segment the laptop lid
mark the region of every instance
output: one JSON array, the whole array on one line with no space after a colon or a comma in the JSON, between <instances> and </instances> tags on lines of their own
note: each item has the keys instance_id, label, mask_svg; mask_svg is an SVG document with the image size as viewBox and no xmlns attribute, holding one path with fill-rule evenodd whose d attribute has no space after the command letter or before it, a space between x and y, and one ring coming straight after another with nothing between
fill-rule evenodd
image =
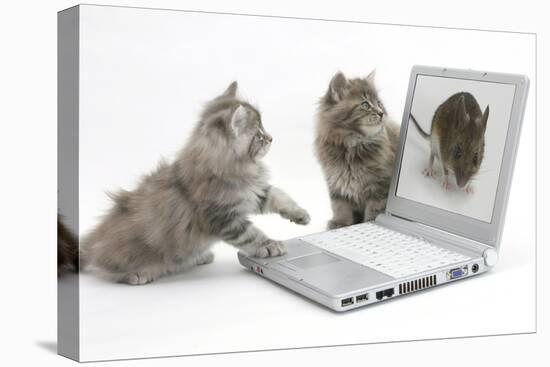
<instances>
[{"instance_id":1,"label":"laptop lid","mask_svg":"<svg viewBox=\"0 0 550 367\"><path fill-rule=\"evenodd\" d=\"M413 66L411 73L401 128L400 139L387 205L386 213L423 224L498 248L504 219L520 132L527 96L529 81L527 76L423 66ZM430 170L430 159L434 155L432 170Z\"/></svg>"}]
</instances>

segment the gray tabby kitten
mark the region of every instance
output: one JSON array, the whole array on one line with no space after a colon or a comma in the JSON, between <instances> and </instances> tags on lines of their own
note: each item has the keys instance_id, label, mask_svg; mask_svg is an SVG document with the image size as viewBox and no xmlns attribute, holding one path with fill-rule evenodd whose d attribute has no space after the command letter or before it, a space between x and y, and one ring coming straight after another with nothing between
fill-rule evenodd
<instances>
[{"instance_id":1,"label":"gray tabby kitten","mask_svg":"<svg viewBox=\"0 0 550 367\"><path fill-rule=\"evenodd\" d=\"M114 205L101 222L83 241L82 254L86 269L92 270L113 280L135 285L148 283L163 275L182 271L196 265L212 263L214 256L210 248L215 241L222 240L253 256L260 257L278 256L286 252L282 242L269 238L248 219L249 214L273 212L298 224L307 224L310 219L308 213L300 207L284 192L268 183L268 171L260 160L268 151L273 138L264 130L259 111L248 103L236 97L237 83L233 82L224 93L207 104L187 144L172 163L161 162L156 170L144 177L134 191L120 191L112 196Z\"/></svg>"},{"instance_id":2,"label":"gray tabby kitten","mask_svg":"<svg viewBox=\"0 0 550 367\"><path fill-rule=\"evenodd\" d=\"M386 202L395 159L395 153L399 138L399 126L393 122L388 120L386 110L378 97L374 82L374 71L365 79L356 78L348 80L340 71L333 77L326 93L321 99L318 114L315 145L315 150L325 175L330 195L333 214L333 218L328 222L328 229L337 228L375 219L377 215L385 210Z\"/></svg>"}]
</instances>

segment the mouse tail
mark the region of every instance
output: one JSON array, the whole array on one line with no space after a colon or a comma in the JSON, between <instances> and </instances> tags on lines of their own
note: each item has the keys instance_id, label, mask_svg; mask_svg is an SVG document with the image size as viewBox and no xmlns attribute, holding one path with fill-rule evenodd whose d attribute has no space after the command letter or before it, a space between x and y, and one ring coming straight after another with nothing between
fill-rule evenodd
<instances>
[{"instance_id":1,"label":"mouse tail","mask_svg":"<svg viewBox=\"0 0 550 367\"><path fill-rule=\"evenodd\" d=\"M419 132L422 136L424 138L429 138L431 134L426 133L420 126L417 121L413 114L411 112L410 117L411 119L414 124Z\"/></svg>"}]
</instances>

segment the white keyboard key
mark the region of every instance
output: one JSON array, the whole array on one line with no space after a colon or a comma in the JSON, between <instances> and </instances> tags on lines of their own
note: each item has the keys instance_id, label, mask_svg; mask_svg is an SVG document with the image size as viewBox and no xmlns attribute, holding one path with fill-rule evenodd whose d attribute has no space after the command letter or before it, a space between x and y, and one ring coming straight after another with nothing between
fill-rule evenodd
<instances>
[{"instance_id":1,"label":"white keyboard key","mask_svg":"<svg viewBox=\"0 0 550 367\"><path fill-rule=\"evenodd\" d=\"M391 276L396 277L407 276L439 267L455 264L469 259L469 257L432 244L426 240L394 231L373 223L364 223L341 228L326 232L306 236L301 238L303 240L333 253Z\"/></svg>"}]
</instances>

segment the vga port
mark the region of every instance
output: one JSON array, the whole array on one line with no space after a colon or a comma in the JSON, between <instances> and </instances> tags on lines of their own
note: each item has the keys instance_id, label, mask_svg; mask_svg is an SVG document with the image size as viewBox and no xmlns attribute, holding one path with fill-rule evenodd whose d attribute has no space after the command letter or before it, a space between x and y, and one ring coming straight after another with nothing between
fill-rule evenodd
<instances>
[{"instance_id":1,"label":"vga port","mask_svg":"<svg viewBox=\"0 0 550 367\"><path fill-rule=\"evenodd\" d=\"M460 278L466 276L468 273L468 267L466 266L463 267L451 269L447 272L447 278L450 280L452 280Z\"/></svg>"}]
</instances>

